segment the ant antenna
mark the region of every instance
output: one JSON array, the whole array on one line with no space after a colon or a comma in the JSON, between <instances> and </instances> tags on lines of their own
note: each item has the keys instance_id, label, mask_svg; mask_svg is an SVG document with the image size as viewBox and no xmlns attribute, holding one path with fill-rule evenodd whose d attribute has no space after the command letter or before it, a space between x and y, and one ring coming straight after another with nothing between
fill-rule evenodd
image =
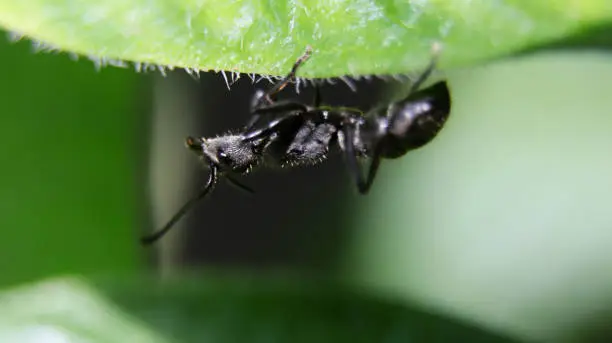
<instances>
[{"instance_id":1,"label":"ant antenna","mask_svg":"<svg viewBox=\"0 0 612 343\"><path fill-rule=\"evenodd\" d=\"M145 245L149 245L155 242L165 235L187 212L193 208L196 203L207 195L214 187L217 181L217 167L211 163L210 166L210 172L208 180L206 184L198 194L186 202L174 215L162 228L148 235L141 238L141 243Z\"/></svg>"}]
</instances>

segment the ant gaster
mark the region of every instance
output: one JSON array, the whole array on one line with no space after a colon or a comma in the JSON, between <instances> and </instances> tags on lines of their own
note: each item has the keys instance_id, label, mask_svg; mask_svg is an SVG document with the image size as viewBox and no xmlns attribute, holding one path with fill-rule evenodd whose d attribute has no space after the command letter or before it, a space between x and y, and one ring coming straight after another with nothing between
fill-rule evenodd
<instances>
[{"instance_id":1,"label":"ant gaster","mask_svg":"<svg viewBox=\"0 0 612 343\"><path fill-rule=\"evenodd\" d=\"M349 170L355 180L359 193L366 194L370 189L382 158L393 159L403 156L409 151L424 146L434 138L442 128L450 113L451 100L446 81L440 81L425 89L418 90L434 70L439 49L438 45L434 45L434 53L430 64L411 86L407 96L382 108L371 110L365 116L361 111L349 108L321 106L319 90L315 88L315 97L312 105L289 101L274 102L273 96L284 88L295 78L297 70L311 55L310 47L295 63L289 73L269 90L256 92L251 105L252 118L244 130L212 138L186 138L186 146L197 154L208 167L210 171L208 179L201 191L181 208L163 228L142 239L143 243L151 243L161 238L188 211L201 199L213 190L220 176L224 176L227 181L247 191L252 192L250 188L242 184L236 179L236 175L245 175L260 164L288 167L317 164L326 159L330 149L344 151ZM367 174L363 174L358 160L366 158L371 159Z\"/></svg>"}]
</instances>

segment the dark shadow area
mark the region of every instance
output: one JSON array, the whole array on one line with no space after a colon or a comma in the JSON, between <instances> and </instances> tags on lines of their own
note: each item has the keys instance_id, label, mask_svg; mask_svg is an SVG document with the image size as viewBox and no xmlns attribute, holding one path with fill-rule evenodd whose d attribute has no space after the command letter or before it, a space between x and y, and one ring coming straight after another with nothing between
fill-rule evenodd
<instances>
[{"instance_id":1,"label":"dark shadow area","mask_svg":"<svg viewBox=\"0 0 612 343\"><path fill-rule=\"evenodd\" d=\"M612 311L607 310L602 313L590 315L582 320L582 325L579 325L580 329L571 337L570 341L574 342L597 343L605 343L612 342Z\"/></svg>"}]
</instances>

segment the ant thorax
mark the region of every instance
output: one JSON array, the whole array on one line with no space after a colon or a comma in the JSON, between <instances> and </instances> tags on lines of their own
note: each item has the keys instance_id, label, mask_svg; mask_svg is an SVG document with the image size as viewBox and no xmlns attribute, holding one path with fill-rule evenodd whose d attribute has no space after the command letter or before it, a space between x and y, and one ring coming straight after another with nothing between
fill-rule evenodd
<instances>
[{"instance_id":1,"label":"ant thorax","mask_svg":"<svg viewBox=\"0 0 612 343\"><path fill-rule=\"evenodd\" d=\"M304 165L312 165L320 163L327 158L331 141L336 138L337 127L331 124L323 122L318 124L312 120L306 120L303 124L296 132L294 136L280 160L282 166L288 166L292 167Z\"/></svg>"},{"instance_id":2,"label":"ant thorax","mask_svg":"<svg viewBox=\"0 0 612 343\"><path fill-rule=\"evenodd\" d=\"M262 158L266 167L279 168L314 165L322 162L327 158L330 148L335 145L336 135L339 127L334 123L327 121L323 118L322 113L316 112L307 116L302 114L289 116L280 123L272 122L272 127L266 127L251 131L245 136L250 137L260 137L260 132L269 132L264 136L267 141L254 141L250 138L246 139L252 144L256 144L262 148Z\"/></svg>"}]
</instances>

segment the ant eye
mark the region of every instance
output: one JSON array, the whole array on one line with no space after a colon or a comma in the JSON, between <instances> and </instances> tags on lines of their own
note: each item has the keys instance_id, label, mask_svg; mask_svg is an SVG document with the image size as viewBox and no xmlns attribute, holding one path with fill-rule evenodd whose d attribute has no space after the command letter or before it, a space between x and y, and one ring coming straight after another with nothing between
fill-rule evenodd
<instances>
[{"instance_id":1,"label":"ant eye","mask_svg":"<svg viewBox=\"0 0 612 343\"><path fill-rule=\"evenodd\" d=\"M217 157L218 162L222 165L228 166L232 168L236 161L234 161L231 155L232 154L227 153L223 150L218 150L216 155Z\"/></svg>"},{"instance_id":2,"label":"ant eye","mask_svg":"<svg viewBox=\"0 0 612 343\"><path fill-rule=\"evenodd\" d=\"M229 159L229 157L225 151L221 150L220 149L217 153L217 156L219 160L228 161Z\"/></svg>"}]
</instances>

